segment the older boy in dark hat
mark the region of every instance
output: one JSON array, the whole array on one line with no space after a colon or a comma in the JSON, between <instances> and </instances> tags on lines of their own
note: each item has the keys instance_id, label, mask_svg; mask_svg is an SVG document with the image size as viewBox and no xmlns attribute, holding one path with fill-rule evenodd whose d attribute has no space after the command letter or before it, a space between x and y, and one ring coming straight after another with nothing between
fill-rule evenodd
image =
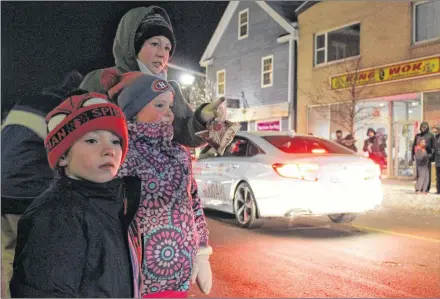
<instances>
[{"instance_id":1,"label":"older boy in dark hat","mask_svg":"<svg viewBox=\"0 0 440 299\"><path fill-rule=\"evenodd\" d=\"M166 79L168 62L174 53L176 46L176 41L170 19L165 10L156 6L140 7L131 10L124 15L119 24L113 46L113 52L117 71L123 73L134 71L140 71L146 74L153 75ZM195 134L206 129L206 124L212 119L224 120L226 112L222 104L223 100L218 100L208 104L203 104L194 112L183 97L179 84L174 81L169 81L176 92L173 110L175 117L173 125L175 134L174 139L180 144L191 147L197 147L205 144L204 140ZM80 87L89 91L105 92L100 80L103 68L88 73Z\"/></svg>"}]
</instances>

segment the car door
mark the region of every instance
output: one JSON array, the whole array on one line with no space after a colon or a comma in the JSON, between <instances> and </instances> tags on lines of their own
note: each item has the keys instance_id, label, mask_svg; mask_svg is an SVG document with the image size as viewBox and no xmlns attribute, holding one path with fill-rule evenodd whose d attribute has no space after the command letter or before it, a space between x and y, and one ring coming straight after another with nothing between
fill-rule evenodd
<instances>
[{"instance_id":1,"label":"car door","mask_svg":"<svg viewBox=\"0 0 440 299\"><path fill-rule=\"evenodd\" d=\"M209 144L208 146L203 149L193 166L194 177L198 185L198 192L204 206L205 207L219 210L223 210L221 206L223 200L222 198L226 196L222 188L219 177L220 176L218 172L221 171L221 163L218 162L221 158Z\"/></svg>"},{"instance_id":2,"label":"car door","mask_svg":"<svg viewBox=\"0 0 440 299\"><path fill-rule=\"evenodd\" d=\"M213 149L206 149L202 150L197 163L197 170L199 173L195 179L199 185L199 193L205 206L214 209L230 213L233 213L233 209L232 198L235 187L239 181L246 178L246 174L250 168L249 159L260 151L258 147L254 145L247 139L236 135L231 143L225 150L223 157L213 153ZM210 150L213 154L208 154Z\"/></svg>"},{"instance_id":3,"label":"car door","mask_svg":"<svg viewBox=\"0 0 440 299\"><path fill-rule=\"evenodd\" d=\"M251 158L259 152L259 148L246 138L240 136L236 136L228 147L227 147L223 156L222 169L221 175L218 179L223 187L224 191L228 196L223 199L224 200L223 204L227 210L233 211L233 202L232 200L234 192L238 182L242 180L248 181L248 176L252 168L252 162Z\"/></svg>"}]
</instances>

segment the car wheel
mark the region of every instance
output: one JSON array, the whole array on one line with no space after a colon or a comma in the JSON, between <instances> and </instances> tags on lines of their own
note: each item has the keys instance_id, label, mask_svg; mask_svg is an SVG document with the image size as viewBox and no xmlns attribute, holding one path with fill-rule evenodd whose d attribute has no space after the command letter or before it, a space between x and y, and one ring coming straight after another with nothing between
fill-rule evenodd
<instances>
[{"instance_id":1,"label":"car wheel","mask_svg":"<svg viewBox=\"0 0 440 299\"><path fill-rule=\"evenodd\" d=\"M235 192L233 201L234 213L236 219L240 226L244 228L251 228L255 227L257 215L257 209L253 192L250 186L245 182L241 182L238 186Z\"/></svg>"},{"instance_id":2,"label":"car wheel","mask_svg":"<svg viewBox=\"0 0 440 299\"><path fill-rule=\"evenodd\" d=\"M357 214L353 213L344 213L342 214L334 214L328 215L328 216L332 222L337 223L350 223L354 221L357 217Z\"/></svg>"}]
</instances>

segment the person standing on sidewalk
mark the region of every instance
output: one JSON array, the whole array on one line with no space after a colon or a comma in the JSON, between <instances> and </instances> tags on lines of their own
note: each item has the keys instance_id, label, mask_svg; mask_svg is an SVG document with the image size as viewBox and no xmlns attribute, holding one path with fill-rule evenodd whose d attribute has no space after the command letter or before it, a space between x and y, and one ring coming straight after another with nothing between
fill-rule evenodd
<instances>
[{"instance_id":1,"label":"person standing on sidewalk","mask_svg":"<svg viewBox=\"0 0 440 299\"><path fill-rule=\"evenodd\" d=\"M426 153L432 155L433 151L434 140L434 136L430 131L428 122L422 122L420 126L420 133L418 133L415 137L412 148L412 161L414 161L415 155L415 150L417 143L418 138L421 137L425 139L426 143ZM429 179L428 186L426 191L429 192L431 184L431 161L429 161L428 169ZM416 175L417 179L419 177L419 173L417 172L416 171ZM416 190L416 192L421 190Z\"/></svg>"},{"instance_id":2,"label":"person standing on sidewalk","mask_svg":"<svg viewBox=\"0 0 440 299\"><path fill-rule=\"evenodd\" d=\"M415 149L415 158L418 176L415 188L417 190L419 190L415 192L423 192L423 194L428 194L428 185L431 179L429 173L430 161L432 155L427 152L426 140L422 137L417 138L417 145Z\"/></svg>"},{"instance_id":3,"label":"person standing on sidewalk","mask_svg":"<svg viewBox=\"0 0 440 299\"><path fill-rule=\"evenodd\" d=\"M337 143L341 144L341 142L343 139L342 135L343 135L341 130L337 130L336 133L336 139L334 140L333 141Z\"/></svg>"},{"instance_id":4,"label":"person standing on sidewalk","mask_svg":"<svg viewBox=\"0 0 440 299\"><path fill-rule=\"evenodd\" d=\"M367 137L368 137L364 142L363 151L367 153L369 158L379 165L382 171L387 168L386 167L386 158L384 149L384 145L376 135L376 131L372 128L368 128L367 133Z\"/></svg>"},{"instance_id":5,"label":"person standing on sidewalk","mask_svg":"<svg viewBox=\"0 0 440 299\"><path fill-rule=\"evenodd\" d=\"M348 134L345 138L340 141L340 144L357 153L357 147L355 145L356 140L352 134Z\"/></svg>"},{"instance_id":6,"label":"person standing on sidewalk","mask_svg":"<svg viewBox=\"0 0 440 299\"><path fill-rule=\"evenodd\" d=\"M436 174L436 194L440 196L440 124L437 125L437 126L433 128L433 133L435 134L434 141L434 158L433 160L435 164Z\"/></svg>"}]
</instances>

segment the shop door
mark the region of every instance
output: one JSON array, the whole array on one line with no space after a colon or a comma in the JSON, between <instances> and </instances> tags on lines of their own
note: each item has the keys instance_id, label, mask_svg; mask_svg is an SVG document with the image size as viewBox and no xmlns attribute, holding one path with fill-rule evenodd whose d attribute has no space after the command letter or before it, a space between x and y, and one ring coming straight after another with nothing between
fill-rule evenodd
<instances>
[{"instance_id":1,"label":"shop door","mask_svg":"<svg viewBox=\"0 0 440 299\"><path fill-rule=\"evenodd\" d=\"M402 178L415 178L415 163L411 159L411 155L413 143L416 134L418 130L419 122L415 121L401 121L393 124L393 151L392 149L393 157L393 173L395 177Z\"/></svg>"}]
</instances>

